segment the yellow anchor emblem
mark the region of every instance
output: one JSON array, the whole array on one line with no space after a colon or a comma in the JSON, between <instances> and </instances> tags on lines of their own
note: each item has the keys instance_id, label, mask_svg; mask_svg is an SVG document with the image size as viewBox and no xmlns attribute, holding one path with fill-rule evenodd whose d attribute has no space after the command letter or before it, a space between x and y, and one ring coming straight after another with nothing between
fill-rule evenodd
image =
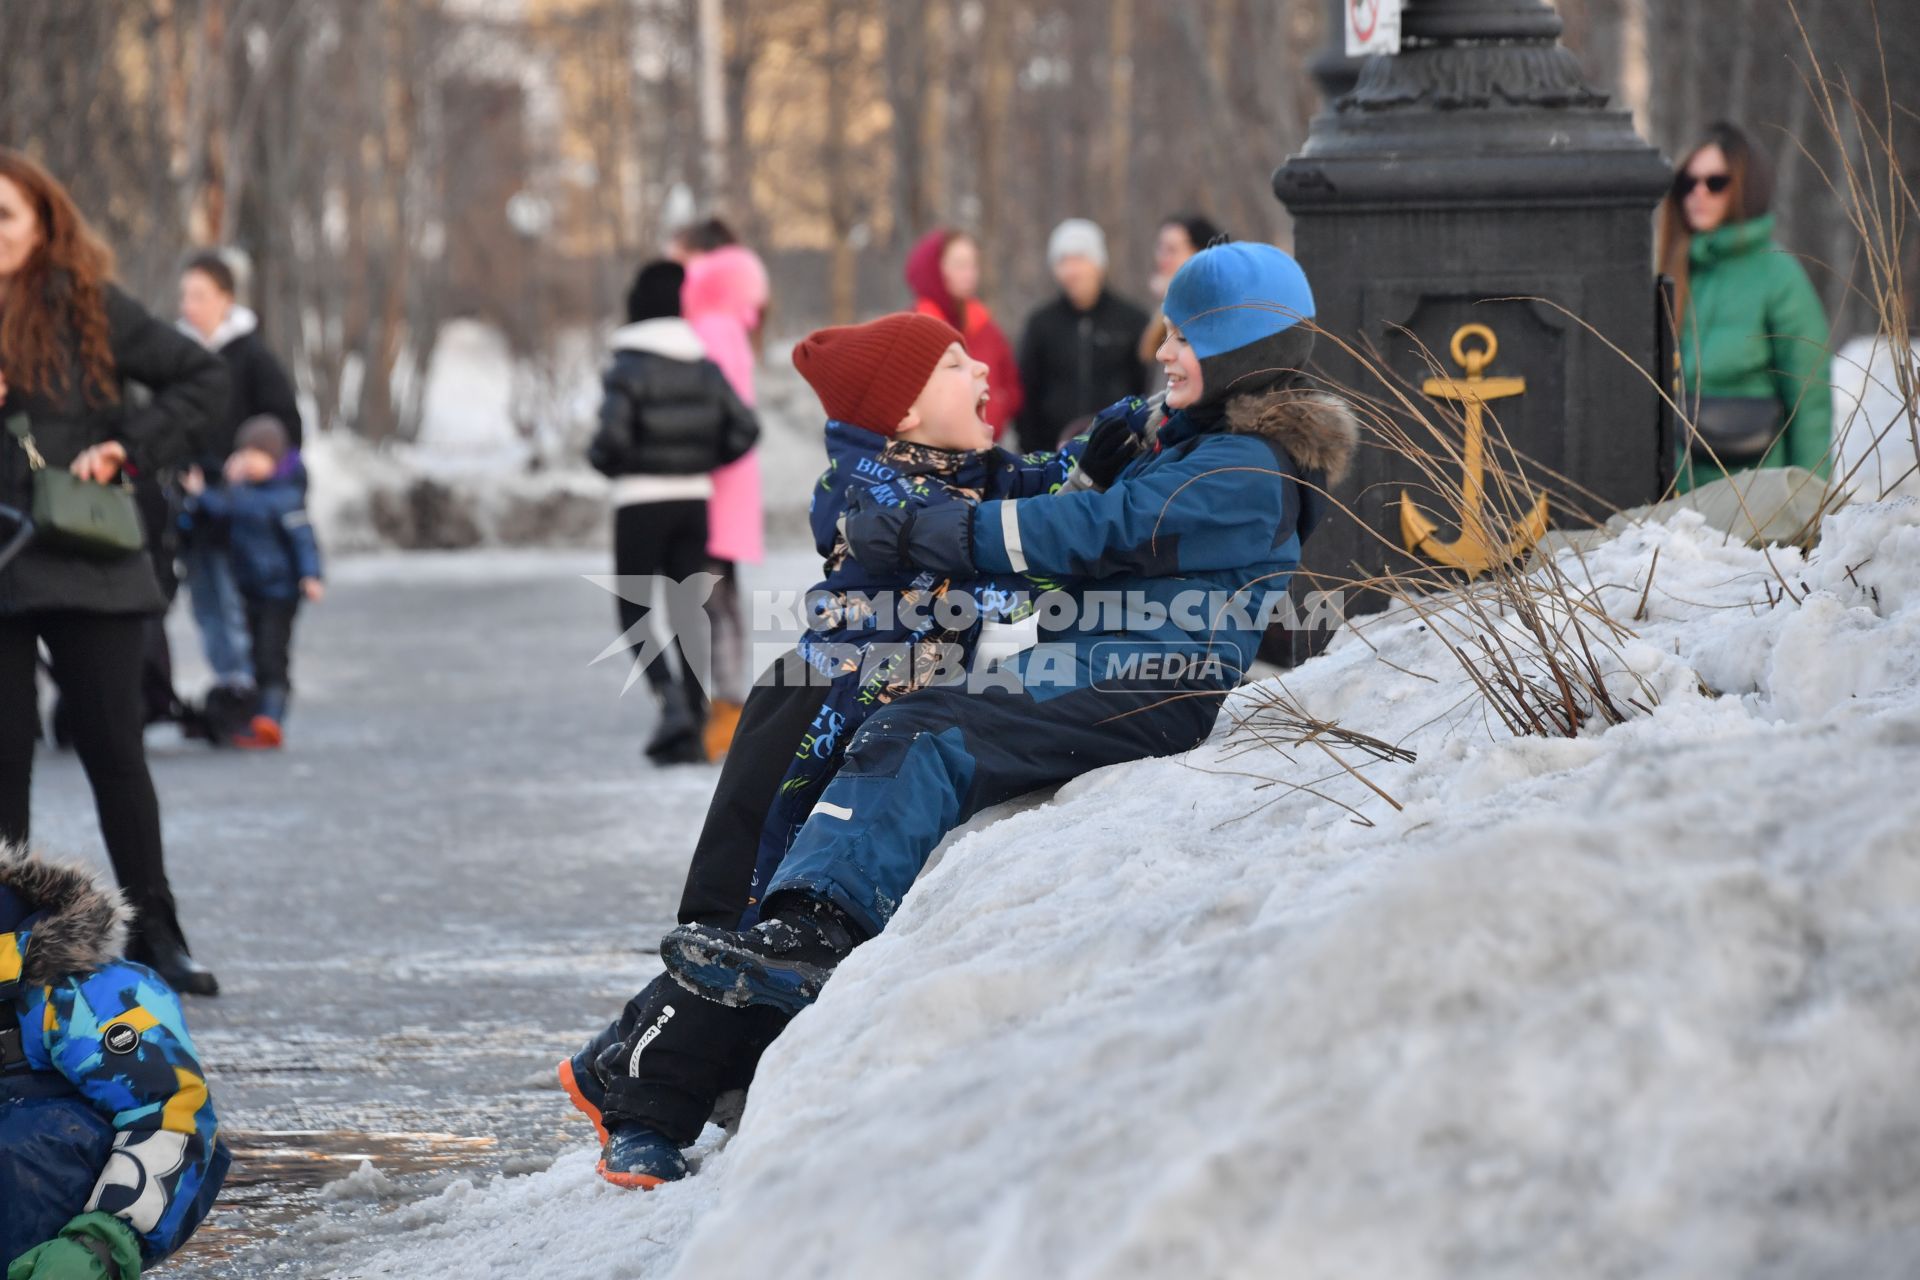
<instances>
[{"instance_id":1,"label":"yellow anchor emblem","mask_svg":"<svg viewBox=\"0 0 1920 1280\"><path fill-rule=\"evenodd\" d=\"M1462 326L1452 336L1450 348L1454 361L1466 371L1466 378L1430 377L1421 386L1425 395L1461 402L1465 416L1460 537L1451 543L1438 540L1439 524L1423 515L1403 490L1400 509L1403 546L1436 562L1466 572L1470 577L1519 556L1542 537L1548 528L1548 500L1541 495L1509 541L1495 547L1486 526L1484 511L1484 406L1489 401L1516 396L1526 391L1523 377L1484 377L1483 370L1493 362L1499 346L1491 328L1475 323ZM1472 350L1464 348L1467 338L1479 338L1485 345Z\"/></svg>"}]
</instances>

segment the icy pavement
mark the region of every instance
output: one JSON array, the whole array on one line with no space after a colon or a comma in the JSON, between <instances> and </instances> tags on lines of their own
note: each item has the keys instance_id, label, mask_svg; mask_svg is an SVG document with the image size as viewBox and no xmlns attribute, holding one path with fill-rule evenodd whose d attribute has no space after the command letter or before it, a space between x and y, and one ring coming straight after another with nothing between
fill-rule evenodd
<instances>
[{"instance_id":1,"label":"icy pavement","mask_svg":"<svg viewBox=\"0 0 1920 1280\"><path fill-rule=\"evenodd\" d=\"M194 950L222 979L221 998L190 1002L189 1014L237 1162L220 1209L166 1276L214 1278L302 1273L309 1235L333 1230L317 1211L365 1200L392 1204L459 1176L535 1171L590 1134L551 1083L552 1064L658 968L652 949L672 920L682 874L717 771L707 767L654 770L639 755L653 712L640 690L622 700L620 663L588 664L615 633L613 598L580 576L608 572L598 553L476 553L351 559L338 564L327 601L301 614L288 749L279 754L218 753L155 731L152 764L163 807L171 875ZM76 760L47 752L39 761L34 799L36 844L105 861L89 793ZM185 609L176 611L175 644L183 688L203 681ZM806 557L787 557L749 580L804 586ZM376 1170L322 1191L365 1161Z\"/></svg>"}]
</instances>

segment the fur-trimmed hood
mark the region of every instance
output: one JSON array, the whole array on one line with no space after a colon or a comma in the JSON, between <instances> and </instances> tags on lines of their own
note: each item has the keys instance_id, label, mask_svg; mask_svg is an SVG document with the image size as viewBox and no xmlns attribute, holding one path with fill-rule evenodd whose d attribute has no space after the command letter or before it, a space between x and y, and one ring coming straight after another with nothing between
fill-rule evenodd
<instances>
[{"instance_id":1,"label":"fur-trimmed hood","mask_svg":"<svg viewBox=\"0 0 1920 1280\"><path fill-rule=\"evenodd\" d=\"M24 901L32 911L42 913L32 929L20 979L26 985L43 985L66 975L94 971L122 954L130 912L120 892L107 886L98 873L85 865L48 859L21 846L0 844L0 884ZM17 922L0 922L0 929L11 931Z\"/></svg>"},{"instance_id":2,"label":"fur-trimmed hood","mask_svg":"<svg viewBox=\"0 0 1920 1280\"><path fill-rule=\"evenodd\" d=\"M1226 405L1224 427L1227 433L1264 436L1280 444L1301 469L1323 473L1327 486L1345 479L1358 443L1359 428L1357 419L1344 399L1325 392L1301 388L1283 388L1231 398Z\"/></svg>"},{"instance_id":3,"label":"fur-trimmed hood","mask_svg":"<svg viewBox=\"0 0 1920 1280\"><path fill-rule=\"evenodd\" d=\"M692 363L706 358L706 348L696 332L687 321L679 317L658 317L621 326L613 331L609 344L612 350L658 355L668 359Z\"/></svg>"}]
</instances>

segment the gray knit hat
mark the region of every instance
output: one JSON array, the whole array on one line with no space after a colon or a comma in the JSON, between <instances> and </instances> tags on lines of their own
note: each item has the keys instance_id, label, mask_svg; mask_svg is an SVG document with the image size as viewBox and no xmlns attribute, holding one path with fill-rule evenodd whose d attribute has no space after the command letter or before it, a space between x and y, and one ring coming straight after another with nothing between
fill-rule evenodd
<instances>
[{"instance_id":1,"label":"gray knit hat","mask_svg":"<svg viewBox=\"0 0 1920 1280\"><path fill-rule=\"evenodd\" d=\"M1109 261L1105 236L1100 226L1088 219L1072 218L1060 223L1052 232L1048 240L1047 256L1049 267L1055 267L1064 257L1081 256L1093 261L1103 271L1108 267Z\"/></svg>"}]
</instances>

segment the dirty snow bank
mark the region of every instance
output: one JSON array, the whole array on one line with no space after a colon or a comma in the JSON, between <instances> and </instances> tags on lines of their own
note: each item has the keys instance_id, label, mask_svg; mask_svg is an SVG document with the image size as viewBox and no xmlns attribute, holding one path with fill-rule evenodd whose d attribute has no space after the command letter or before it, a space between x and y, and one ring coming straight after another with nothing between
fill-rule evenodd
<instances>
[{"instance_id":1,"label":"dirty snow bank","mask_svg":"<svg viewBox=\"0 0 1920 1280\"><path fill-rule=\"evenodd\" d=\"M1843 510L1812 555L1770 553L1793 592L1783 600L1766 554L1726 544L1690 514L1628 533L1586 556L1610 612L1630 617L1659 551L1645 619L1621 658L1660 699L1651 715L1570 741L1511 740L1476 707L1458 670L1416 619L1391 616L1284 679L1311 712L1418 750L1419 762L1368 770L1405 808L1397 812L1311 753L1247 752L1224 735L1187 757L1106 769L954 843L883 936L859 951L767 1057L740 1134L691 1181L647 1195L616 1194L593 1179L589 1152L569 1153L549 1173L454 1191L360 1223L315 1274L603 1279L640 1276L1497 1277L1906 1276L1920 1248L1920 599L1920 502ZM1312 783L1366 813L1372 827L1315 797L1248 777Z\"/></svg>"}]
</instances>

